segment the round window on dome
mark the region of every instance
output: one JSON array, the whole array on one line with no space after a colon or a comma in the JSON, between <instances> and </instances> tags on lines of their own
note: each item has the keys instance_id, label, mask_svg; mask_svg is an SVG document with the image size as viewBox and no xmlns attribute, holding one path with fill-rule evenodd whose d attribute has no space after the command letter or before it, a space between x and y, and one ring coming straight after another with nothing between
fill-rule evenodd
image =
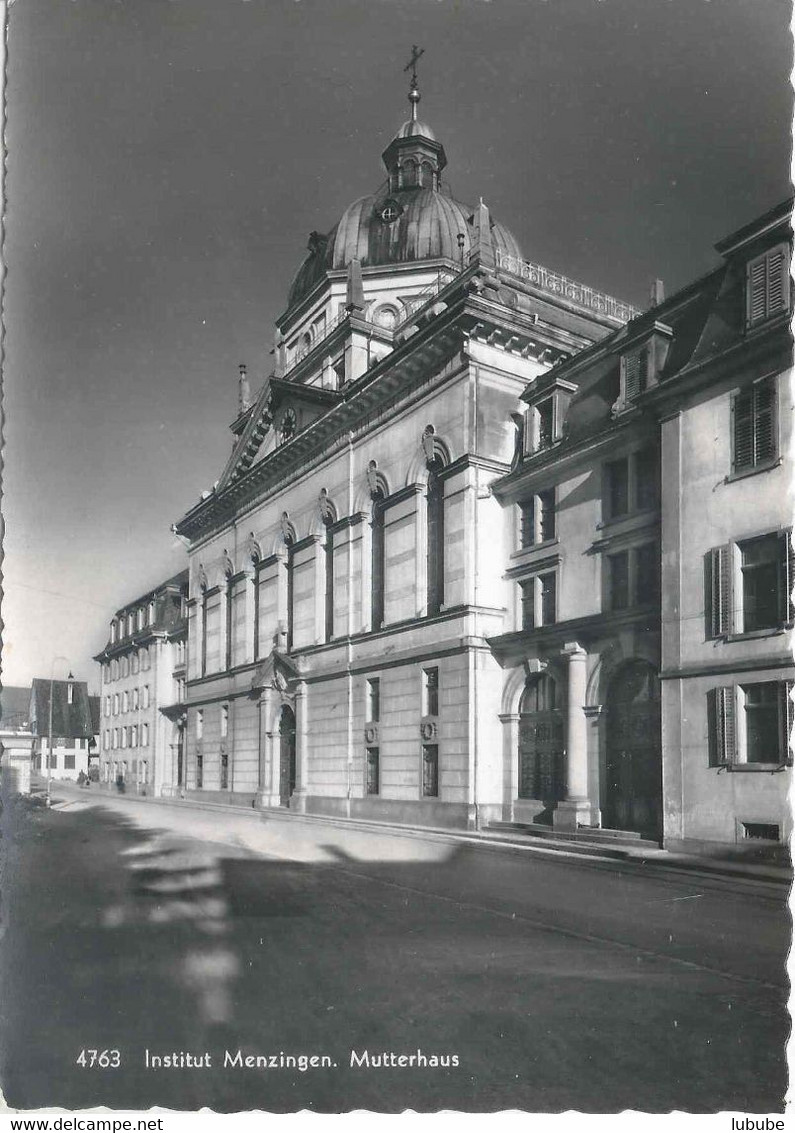
<instances>
[{"instance_id":1,"label":"round window on dome","mask_svg":"<svg viewBox=\"0 0 795 1133\"><path fill-rule=\"evenodd\" d=\"M373 315L372 321L377 325L389 330L393 330L398 322L398 311L393 305L384 304L376 308Z\"/></svg>"}]
</instances>

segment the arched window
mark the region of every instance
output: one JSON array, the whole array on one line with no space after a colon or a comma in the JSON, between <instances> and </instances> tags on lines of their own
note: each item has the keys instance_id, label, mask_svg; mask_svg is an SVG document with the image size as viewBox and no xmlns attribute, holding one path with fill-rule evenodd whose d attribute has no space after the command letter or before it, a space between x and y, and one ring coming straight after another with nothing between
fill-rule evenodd
<instances>
[{"instance_id":1,"label":"arched window","mask_svg":"<svg viewBox=\"0 0 795 1133\"><path fill-rule=\"evenodd\" d=\"M428 162L422 162L420 168L420 185L425 188L435 188L434 181L433 166Z\"/></svg>"},{"instance_id":2,"label":"arched window","mask_svg":"<svg viewBox=\"0 0 795 1133\"><path fill-rule=\"evenodd\" d=\"M373 631L382 628L384 617L384 523L385 501L383 489L379 487L372 493L371 544L372 549L371 566L371 627Z\"/></svg>"},{"instance_id":3,"label":"arched window","mask_svg":"<svg viewBox=\"0 0 795 1133\"><path fill-rule=\"evenodd\" d=\"M404 187L412 187L417 185L418 181L418 166L414 159L409 158L404 163L402 169L402 182Z\"/></svg>"},{"instance_id":4,"label":"arched window","mask_svg":"<svg viewBox=\"0 0 795 1133\"><path fill-rule=\"evenodd\" d=\"M438 614L444 601L444 484L439 475L443 466L441 460L435 456L429 463L429 472L427 484L427 611L429 615Z\"/></svg>"}]
</instances>

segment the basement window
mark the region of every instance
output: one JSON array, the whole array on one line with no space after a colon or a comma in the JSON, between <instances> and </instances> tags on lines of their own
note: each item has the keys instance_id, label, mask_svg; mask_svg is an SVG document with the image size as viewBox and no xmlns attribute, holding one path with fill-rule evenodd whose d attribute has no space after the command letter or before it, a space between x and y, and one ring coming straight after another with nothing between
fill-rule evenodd
<instances>
[{"instance_id":1,"label":"basement window","mask_svg":"<svg viewBox=\"0 0 795 1133\"><path fill-rule=\"evenodd\" d=\"M780 829L778 824L753 822L742 822L743 840L760 840L780 842Z\"/></svg>"}]
</instances>

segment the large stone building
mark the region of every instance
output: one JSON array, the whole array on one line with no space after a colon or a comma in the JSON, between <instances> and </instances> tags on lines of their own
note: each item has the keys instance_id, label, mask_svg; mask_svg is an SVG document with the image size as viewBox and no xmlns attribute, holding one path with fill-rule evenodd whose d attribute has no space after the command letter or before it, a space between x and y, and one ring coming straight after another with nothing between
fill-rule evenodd
<instances>
[{"instance_id":1,"label":"large stone building","mask_svg":"<svg viewBox=\"0 0 795 1133\"><path fill-rule=\"evenodd\" d=\"M514 580L515 629L488 641L507 673L501 711L506 771L506 813L521 821L592 825L639 832L676 850L786 842L791 827L788 806L793 663L786 632L791 627L792 399L789 321L790 202L717 245L724 261L714 271L528 386L524 450L514 469L493 486L517 532L506 575Z\"/></svg>"},{"instance_id":2,"label":"large stone building","mask_svg":"<svg viewBox=\"0 0 795 1133\"><path fill-rule=\"evenodd\" d=\"M94 659L101 665L100 781L107 786L123 786L124 790L143 794L166 793L180 782L182 751L181 702L184 698L187 630L185 608L188 574L183 571L116 611L110 623L109 638L103 650Z\"/></svg>"},{"instance_id":3,"label":"large stone building","mask_svg":"<svg viewBox=\"0 0 795 1133\"><path fill-rule=\"evenodd\" d=\"M785 539L789 393L777 375L790 365L787 332L789 250L785 208L721 247L725 262L713 274L665 302L658 286L647 314L524 259L514 237L480 204L471 208L451 198L444 179L446 151L418 116L416 82L410 92L411 116L383 153L387 182L350 206L327 235L313 232L275 333L274 368L253 399L242 367L232 453L214 488L175 526L189 553L187 724L178 759L163 764L161 790L322 814L365 816L424 825L481 825L497 820L552 825L562 832L602 825L678 845L780 840L785 833L787 653L781 632L789 616L746 615L780 566ZM717 631L704 637L704 556L724 602ZM737 604L746 582L758 597ZM768 749L776 710L778 747ZM779 572L779 604L788 584Z\"/></svg>"}]
</instances>

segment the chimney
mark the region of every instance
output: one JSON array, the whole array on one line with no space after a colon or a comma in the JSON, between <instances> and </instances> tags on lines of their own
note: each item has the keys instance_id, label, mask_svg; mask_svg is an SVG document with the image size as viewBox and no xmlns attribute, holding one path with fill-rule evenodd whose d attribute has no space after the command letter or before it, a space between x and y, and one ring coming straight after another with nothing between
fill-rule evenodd
<instances>
[{"instance_id":1,"label":"chimney","mask_svg":"<svg viewBox=\"0 0 795 1133\"><path fill-rule=\"evenodd\" d=\"M663 302L665 297L664 282L660 279L656 279L652 281L650 288L650 308L656 307Z\"/></svg>"},{"instance_id":2,"label":"chimney","mask_svg":"<svg viewBox=\"0 0 795 1133\"><path fill-rule=\"evenodd\" d=\"M247 369L246 364L239 364L239 402L238 409L240 414L246 411L251 405L251 400L249 383L247 375Z\"/></svg>"}]
</instances>

